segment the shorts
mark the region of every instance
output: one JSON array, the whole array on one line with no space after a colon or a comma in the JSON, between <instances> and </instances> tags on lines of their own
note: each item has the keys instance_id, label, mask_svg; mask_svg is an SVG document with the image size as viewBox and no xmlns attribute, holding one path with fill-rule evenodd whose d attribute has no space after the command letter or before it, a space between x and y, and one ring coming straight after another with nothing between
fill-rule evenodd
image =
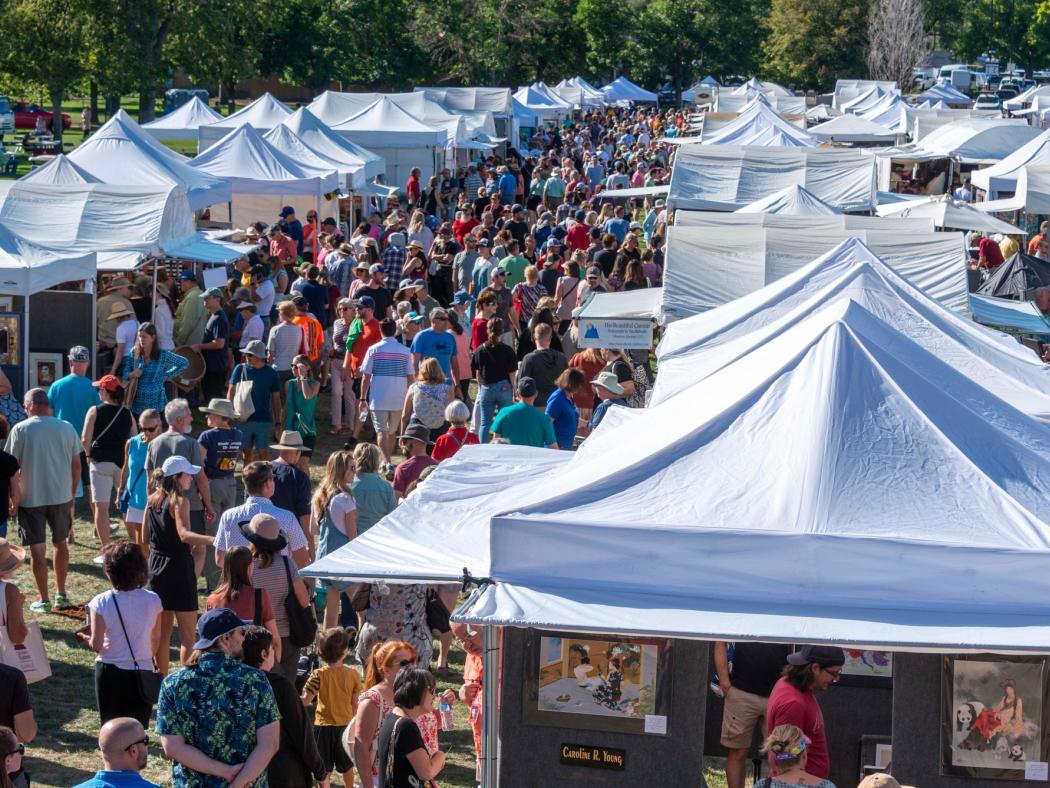
<instances>
[{"instance_id":1,"label":"shorts","mask_svg":"<svg viewBox=\"0 0 1050 788\"><path fill-rule=\"evenodd\" d=\"M129 506L124 516L125 522L129 522L141 524L145 521L145 510Z\"/></svg>"},{"instance_id":2,"label":"shorts","mask_svg":"<svg viewBox=\"0 0 1050 788\"><path fill-rule=\"evenodd\" d=\"M334 770L340 773L344 773L353 769L353 764L342 743L342 734L347 726L319 725L315 727L315 738L317 746L326 774Z\"/></svg>"},{"instance_id":3,"label":"shorts","mask_svg":"<svg viewBox=\"0 0 1050 788\"><path fill-rule=\"evenodd\" d=\"M237 425L242 434L242 449L256 448L264 450L268 448L271 442L271 436L272 426L269 421L252 421L250 420Z\"/></svg>"},{"instance_id":4,"label":"shorts","mask_svg":"<svg viewBox=\"0 0 1050 788\"><path fill-rule=\"evenodd\" d=\"M312 455L316 445L317 435L301 435L304 446L302 453L305 455Z\"/></svg>"},{"instance_id":5,"label":"shorts","mask_svg":"<svg viewBox=\"0 0 1050 788\"><path fill-rule=\"evenodd\" d=\"M113 490L118 487L122 469L112 462L89 462L91 503L109 503L112 499Z\"/></svg>"},{"instance_id":6,"label":"shorts","mask_svg":"<svg viewBox=\"0 0 1050 788\"><path fill-rule=\"evenodd\" d=\"M374 428L377 433L393 434L397 431L401 415L401 411L385 411L371 410L371 416Z\"/></svg>"},{"instance_id":7,"label":"shorts","mask_svg":"<svg viewBox=\"0 0 1050 788\"><path fill-rule=\"evenodd\" d=\"M66 503L33 507L19 507L17 515L20 540L23 546L27 546L44 543L46 539L46 524L51 526L52 544L59 544L67 540L72 526L72 513L70 505Z\"/></svg>"},{"instance_id":8,"label":"shorts","mask_svg":"<svg viewBox=\"0 0 1050 788\"><path fill-rule=\"evenodd\" d=\"M750 749L755 728L765 719L768 702L767 698L735 688L731 688L727 698L725 699L720 741L722 745L730 749Z\"/></svg>"}]
</instances>

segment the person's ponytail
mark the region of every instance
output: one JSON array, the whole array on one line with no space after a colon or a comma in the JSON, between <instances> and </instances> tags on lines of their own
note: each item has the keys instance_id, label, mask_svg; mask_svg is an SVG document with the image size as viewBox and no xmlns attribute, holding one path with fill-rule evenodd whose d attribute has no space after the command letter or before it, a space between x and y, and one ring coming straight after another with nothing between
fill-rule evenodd
<instances>
[{"instance_id":1,"label":"person's ponytail","mask_svg":"<svg viewBox=\"0 0 1050 788\"><path fill-rule=\"evenodd\" d=\"M488 320L487 326L488 334L487 343L490 348L494 348L501 342L504 331L504 327L503 320L498 317L494 317Z\"/></svg>"}]
</instances>

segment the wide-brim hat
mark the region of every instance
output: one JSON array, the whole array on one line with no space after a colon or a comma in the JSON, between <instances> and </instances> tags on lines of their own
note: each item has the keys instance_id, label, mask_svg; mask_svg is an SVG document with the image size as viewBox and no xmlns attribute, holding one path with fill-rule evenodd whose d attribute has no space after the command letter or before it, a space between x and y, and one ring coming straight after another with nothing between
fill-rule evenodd
<instances>
[{"instance_id":1,"label":"wide-brim hat","mask_svg":"<svg viewBox=\"0 0 1050 788\"><path fill-rule=\"evenodd\" d=\"M409 241L407 245L410 248L416 248L422 250L424 247L421 241L417 239L412 239L414 240Z\"/></svg>"},{"instance_id":2,"label":"wide-brim hat","mask_svg":"<svg viewBox=\"0 0 1050 788\"><path fill-rule=\"evenodd\" d=\"M238 526L243 536L252 544L270 552L276 552L284 549L287 545L287 538L281 530L276 519L269 515L261 514L254 516L251 520L239 522Z\"/></svg>"},{"instance_id":3,"label":"wide-brim hat","mask_svg":"<svg viewBox=\"0 0 1050 788\"><path fill-rule=\"evenodd\" d=\"M127 287L131 288L131 283L126 277L117 277L113 279L106 285L105 290L107 292L118 289Z\"/></svg>"},{"instance_id":4,"label":"wide-brim hat","mask_svg":"<svg viewBox=\"0 0 1050 788\"><path fill-rule=\"evenodd\" d=\"M0 538L0 576L6 575L23 564L26 557L26 551L22 548L12 544L3 538Z\"/></svg>"},{"instance_id":5,"label":"wide-brim hat","mask_svg":"<svg viewBox=\"0 0 1050 788\"><path fill-rule=\"evenodd\" d=\"M212 398L207 405L199 407L200 412L208 414L212 414L226 418L232 421L238 420L233 404L230 400L221 398Z\"/></svg>"},{"instance_id":6,"label":"wide-brim hat","mask_svg":"<svg viewBox=\"0 0 1050 788\"><path fill-rule=\"evenodd\" d=\"M404 433L397 437L398 440L407 439L417 440L422 442L426 445L433 445L433 441L430 440L430 430L424 425L417 423L410 423L405 429Z\"/></svg>"},{"instance_id":7,"label":"wide-brim hat","mask_svg":"<svg viewBox=\"0 0 1050 788\"><path fill-rule=\"evenodd\" d=\"M134 311L128 308L125 304L119 302L113 304L112 309L108 318L110 320L121 318L127 316L134 316Z\"/></svg>"},{"instance_id":8,"label":"wide-brim hat","mask_svg":"<svg viewBox=\"0 0 1050 788\"><path fill-rule=\"evenodd\" d=\"M301 434L297 431L286 430L282 432L278 443L270 445L270 449L277 451L290 450L304 451L305 447Z\"/></svg>"}]
</instances>

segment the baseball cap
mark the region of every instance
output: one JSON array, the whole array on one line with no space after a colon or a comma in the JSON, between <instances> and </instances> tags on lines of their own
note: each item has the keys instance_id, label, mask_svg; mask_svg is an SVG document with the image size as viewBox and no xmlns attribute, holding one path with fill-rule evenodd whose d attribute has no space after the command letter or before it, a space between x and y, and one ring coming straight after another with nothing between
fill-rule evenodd
<instances>
[{"instance_id":1,"label":"baseball cap","mask_svg":"<svg viewBox=\"0 0 1050 788\"><path fill-rule=\"evenodd\" d=\"M634 230L635 229L642 229L642 226L640 222L634 221L630 223L629 228L630 229Z\"/></svg>"},{"instance_id":2,"label":"baseball cap","mask_svg":"<svg viewBox=\"0 0 1050 788\"><path fill-rule=\"evenodd\" d=\"M114 392L122 388L122 383L120 379L111 374L107 374L92 384L93 386L104 389L110 392Z\"/></svg>"},{"instance_id":3,"label":"baseball cap","mask_svg":"<svg viewBox=\"0 0 1050 788\"><path fill-rule=\"evenodd\" d=\"M380 263L373 263L369 268L369 273L374 274L383 272L383 265Z\"/></svg>"},{"instance_id":4,"label":"baseball cap","mask_svg":"<svg viewBox=\"0 0 1050 788\"><path fill-rule=\"evenodd\" d=\"M800 650L788 655L786 659L789 664L797 666L802 666L815 663L823 667L829 667L842 666L846 660L842 649L835 646L813 645L803 645Z\"/></svg>"},{"instance_id":5,"label":"baseball cap","mask_svg":"<svg viewBox=\"0 0 1050 788\"><path fill-rule=\"evenodd\" d=\"M514 204L512 207L512 213L519 213L524 211L524 207L520 204Z\"/></svg>"},{"instance_id":6,"label":"baseball cap","mask_svg":"<svg viewBox=\"0 0 1050 788\"><path fill-rule=\"evenodd\" d=\"M526 376L519 378L517 382L517 390L519 394L524 397L534 396L538 391L536 382L533 378Z\"/></svg>"},{"instance_id":7,"label":"baseball cap","mask_svg":"<svg viewBox=\"0 0 1050 788\"><path fill-rule=\"evenodd\" d=\"M492 270L491 275L493 278L497 276L506 277L508 274L507 270L501 267L497 267Z\"/></svg>"},{"instance_id":8,"label":"baseball cap","mask_svg":"<svg viewBox=\"0 0 1050 788\"><path fill-rule=\"evenodd\" d=\"M484 247L490 247L491 243L490 239L486 238L482 238L478 240L478 245Z\"/></svg>"},{"instance_id":9,"label":"baseball cap","mask_svg":"<svg viewBox=\"0 0 1050 788\"><path fill-rule=\"evenodd\" d=\"M196 276L193 271L182 271L179 278L183 280L190 281L196 281Z\"/></svg>"},{"instance_id":10,"label":"baseball cap","mask_svg":"<svg viewBox=\"0 0 1050 788\"><path fill-rule=\"evenodd\" d=\"M282 218L289 215L294 215L295 211L292 206L285 206L280 210L280 215Z\"/></svg>"},{"instance_id":11,"label":"baseball cap","mask_svg":"<svg viewBox=\"0 0 1050 788\"><path fill-rule=\"evenodd\" d=\"M601 268L597 266L590 266L586 272L586 276L591 277L591 276L600 277L602 273Z\"/></svg>"},{"instance_id":12,"label":"baseball cap","mask_svg":"<svg viewBox=\"0 0 1050 788\"><path fill-rule=\"evenodd\" d=\"M198 640L193 644L193 648L200 650L211 648L219 638L231 632L251 624L251 622L243 620L231 610L226 608L216 608L205 613L198 621L197 628Z\"/></svg>"},{"instance_id":13,"label":"baseball cap","mask_svg":"<svg viewBox=\"0 0 1050 788\"><path fill-rule=\"evenodd\" d=\"M291 300L294 306L298 309L304 311L309 311L309 305L305 297L299 295L295 295Z\"/></svg>"},{"instance_id":14,"label":"baseball cap","mask_svg":"<svg viewBox=\"0 0 1050 788\"><path fill-rule=\"evenodd\" d=\"M90 351L85 346L77 345L70 348L67 358L71 361L90 361L91 359Z\"/></svg>"},{"instance_id":15,"label":"baseball cap","mask_svg":"<svg viewBox=\"0 0 1050 788\"><path fill-rule=\"evenodd\" d=\"M581 210L577 210L574 215L575 221L579 222L583 222L586 217L585 211Z\"/></svg>"},{"instance_id":16,"label":"baseball cap","mask_svg":"<svg viewBox=\"0 0 1050 788\"><path fill-rule=\"evenodd\" d=\"M425 317L416 313L415 311L410 311L405 315L405 319L411 322L417 323L421 323L425 321Z\"/></svg>"},{"instance_id":17,"label":"baseball cap","mask_svg":"<svg viewBox=\"0 0 1050 788\"><path fill-rule=\"evenodd\" d=\"M164 462L161 468L164 477L169 477L181 473L185 473L194 475L200 471L202 467L191 464L185 457L174 455L167 458Z\"/></svg>"},{"instance_id":18,"label":"baseball cap","mask_svg":"<svg viewBox=\"0 0 1050 788\"><path fill-rule=\"evenodd\" d=\"M222 290L216 287L213 287L206 290L201 294L201 298L203 299L211 297L220 299L220 301L223 297Z\"/></svg>"},{"instance_id":19,"label":"baseball cap","mask_svg":"<svg viewBox=\"0 0 1050 788\"><path fill-rule=\"evenodd\" d=\"M243 354L255 356L256 357L265 360L267 359L267 350L265 344L260 340L252 340L246 345L242 351Z\"/></svg>"},{"instance_id":20,"label":"baseball cap","mask_svg":"<svg viewBox=\"0 0 1050 788\"><path fill-rule=\"evenodd\" d=\"M364 308L375 309L375 300L370 296L365 295L352 300L352 305L359 308Z\"/></svg>"}]
</instances>

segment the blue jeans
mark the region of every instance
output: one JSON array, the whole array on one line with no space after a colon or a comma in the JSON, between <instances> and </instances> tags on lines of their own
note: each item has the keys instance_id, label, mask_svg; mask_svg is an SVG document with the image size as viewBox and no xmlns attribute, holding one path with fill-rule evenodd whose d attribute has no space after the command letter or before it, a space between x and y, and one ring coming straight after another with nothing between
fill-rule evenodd
<instances>
[{"instance_id":1,"label":"blue jeans","mask_svg":"<svg viewBox=\"0 0 1050 788\"><path fill-rule=\"evenodd\" d=\"M497 408L502 408L513 404L513 395L509 381L503 381L496 384L480 386L478 397L479 417L480 423L478 427L478 438L480 443L484 444L489 442L489 433Z\"/></svg>"}]
</instances>

